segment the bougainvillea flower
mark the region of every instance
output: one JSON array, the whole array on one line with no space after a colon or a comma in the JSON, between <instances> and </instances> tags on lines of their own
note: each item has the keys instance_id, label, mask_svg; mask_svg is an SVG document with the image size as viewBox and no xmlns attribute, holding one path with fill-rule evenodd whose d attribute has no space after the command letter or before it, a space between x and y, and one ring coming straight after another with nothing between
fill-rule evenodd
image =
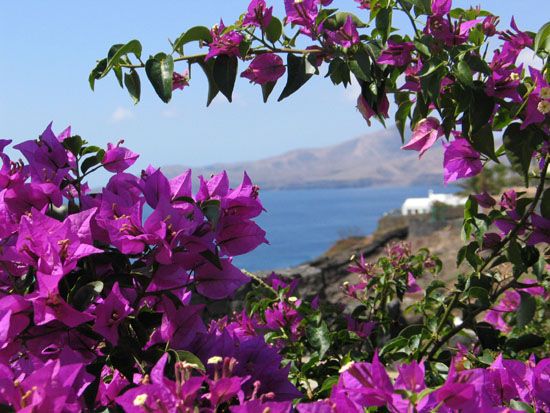
<instances>
[{"instance_id":1,"label":"bougainvillea flower","mask_svg":"<svg viewBox=\"0 0 550 413\"><path fill-rule=\"evenodd\" d=\"M32 179L39 183L52 183L58 186L69 172L70 168L67 152L52 130L52 123L51 122L40 136L38 140L29 140L14 146L14 148L20 151L25 157L29 163Z\"/></svg>"},{"instance_id":2,"label":"bougainvillea flower","mask_svg":"<svg viewBox=\"0 0 550 413\"><path fill-rule=\"evenodd\" d=\"M281 57L272 53L264 53L266 54L261 54L255 57L246 70L241 73L241 77L248 78L250 82L263 85L264 84L277 81L285 72L285 66Z\"/></svg>"},{"instance_id":3,"label":"bougainvillea flower","mask_svg":"<svg viewBox=\"0 0 550 413\"><path fill-rule=\"evenodd\" d=\"M249 282L249 278L244 274L227 259L220 260L221 269L208 261L196 269L196 273L197 291L208 298L217 299L223 299L233 294L237 288Z\"/></svg>"},{"instance_id":4,"label":"bougainvillea flower","mask_svg":"<svg viewBox=\"0 0 550 413\"><path fill-rule=\"evenodd\" d=\"M357 108L367 122L370 127L371 124L370 119L374 116L379 116L384 118L388 118L389 102L386 94L384 94L379 98L376 109L370 105L362 94L360 94L357 101Z\"/></svg>"},{"instance_id":5,"label":"bougainvillea flower","mask_svg":"<svg viewBox=\"0 0 550 413\"><path fill-rule=\"evenodd\" d=\"M189 74L189 70L186 69L182 74L180 74L174 71L172 76L173 78L172 89L173 91L178 89L182 91L185 87L189 86L190 75Z\"/></svg>"},{"instance_id":6,"label":"bougainvillea flower","mask_svg":"<svg viewBox=\"0 0 550 413\"><path fill-rule=\"evenodd\" d=\"M419 158L435 143L438 138L444 135L444 133L439 121L435 118L429 117L420 121L416 126L414 130L410 142L400 148L402 149L419 151Z\"/></svg>"},{"instance_id":7,"label":"bougainvillea flower","mask_svg":"<svg viewBox=\"0 0 550 413\"><path fill-rule=\"evenodd\" d=\"M365 407L378 406L383 406L390 402L394 388L392 383L383 366L379 360L376 352L372 363L353 363L341 374L338 382L332 390L331 399L345 398L349 400L355 408L352 411L362 412Z\"/></svg>"},{"instance_id":8,"label":"bougainvillea flower","mask_svg":"<svg viewBox=\"0 0 550 413\"><path fill-rule=\"evenodd\" d=\"M390 39L388 42L387 47L380 55L377 60L377 64L383 64L400 67L408 65L412 60L412 51L416 48L412 42L405 42L397 43Z\"/></svg>"},{"instance_id":9,"label":"bougainvillea flower","mask_svg":"<svg viewBox=\"0 0 550 413\"><path fill-rule=\"evenodd\" d=\"M474 200L475 199L479 206L483 208L491 208L495 206L496 202L494 198L488 193L485 191L482 193L473 195Z\"/></svg>"},{"instance_id":10,"label":"bougainvillea flower","mask_svg":"<svg viewBox=\"0 0 550 413\"><path fill-rule=\"evenodd\" d=\"M525 118L520 129L524 129L531 124L535 124L543 122L548 114L550 113L550 86L540 71L534 68L529 67L530 74L535 86L533 90L529 95L526 107L524 112Z\"/></svg>"},{"instance_id":11,"label":"bougainvillea flower","mask_svg":"<svg viewBox=\"0 0 550 413\"><path fill-rule=\"evenodd\" d=\"M514 102L522 102L522 98L518 91L518 87L521 83L520 78L521 80L522 65L516 69L512 70L503 69L503 68L495 70L492 73L489 77L485 85L485 92L488 96L495 97L502 99L509 99Z\"/></svg>"},{"instance_id":12,"label":"bougainvillea flower","mask_svg":"<svg viewBox=\"0 0 550 413\"><path fill-rule=\"evenodd\" d=\"M437 16L443 16L449 13L451 9L452 1L453 0L432 0L431 5L431 7L432 15Z\"/></svg>"},{"instance_id":13,"label":"bougainvillea flower","mask_svg":"<svg viewBox=\"0 0 550 413\"><path fill-rule=\"evenodd\" d=\"M511 327L504 321L503 315L517 310L519 307L521 299L521 295L515 290L508 290L503 295L498 304L496 305L486 313L484 320L500 331L507 332L511 331Z\"/></svg>"},{"instance_id":14,"label":"bougainvillea flower","mask_svg":"<svg viewBox=\"0 0 550 413\"><path fill-rule=\"evenodd\" d=\"M480 153L475 150L465 138L456 138L448 144L445 144L444 161L443 160L444 172L444 180L445 184L464 178L475 176L480 173L483 167L480 157Z\"/></svg>"},{"instance_id":15,"label":"bougainvillea flower","mask_svg":"<svg viewBox=\"0 0 550 413\"><path fill-rule=\"evenodd\" d=\"M294 24L302 26L310 26L315 20L317 16L318 12L318 3L314 0L284 0L286 13L288 22Z\"/></svg>"},{"instance_id":16,"label":"bougainvillea flower","mask_svg":"<svg viewBox=\"0 0 550 413\"><path fill-rule=\"evenodd\" d=\"M535 245L541 243L545 243L550 244L550 219L545 218L539 215L533 213L530 218L533 228L532 232L527 240L527 245Z\"/></svg>"},{"instance_id":17,"label":"bougainvillea flower","mask_svg":"<svg viewBox=\"0 0 550 413\"><path fill-rule=\"evenodd\" d=\"M164 296L158 309L163 312L161 327L154 332L147 346L153 345L157 343L170 342L172 347L176 349L187 349L198 333L205 333L206 329L201 318L201 313L204 307L201 305L182 305L178 307L168 298Z\"/></svg>"},{"instance_id":18,"label":"bougainvillea flower","mask_svg":"<svg viewBox=\"0 0 550 413\"><path fill-rule=\"evenodd\" d=\"M244 38L242 34L232 30L226 31L226 27L221 19L219 25L213 27L211 31L212 41L209 45L209 51L205 58L207 60L219 55L224 55L234 57L240 57L241 55L239 47Z\"/></svg>"},{"instance_id":19,"label":"bougainvillea flower","mask_svg":"<svg viewBox=\"0 0 550 413\"><path fill-rule=\"evenodd\" d=\"M292 402L276 402L264 401L257 399L254 400L251 400L237 406L231 406L230 409L231 413L255 413L259 412L280 413L292 413Z\"/></svg>"},{"instance_id":20,"label":"bougainvillea flower","mask_svg":"<svg viewBox=\"0 0 550 413\"><path fill-rule=\"evenodd\" d=\"M102 252L103 251L91 245L90 221L97 210L93 209L71 215L62 222L47 216L39 211L35 210L21 218L16 248L24 262L35 265L37 270L45 274L52 274L58 276L64 275L75 268L78 260L90 255Z\"/></svg>"},{"instance_id":21,"label":"bougainvillea flower","mask_svg":"<svg viewBox=\"0 0 550 413\"><path fill-rule=\"evenodd\" d=\"M230 256L238 256L249 252L253 250L263 243L269 244L266 238L266 232L257 224L253 221L248 219L243 219L238 216L227 216L222 219L219 224L219 230L216 238L223 254Z\"/></svg>"},{"instance_id":22,"label":"bougainvillea flower","mask_svg":"<svg viewBox=\"0 0 550 413\"><path fill-rule=\"evenodd\" d=\"M115 173L122 172L129 168L138 159L139 155L120 145L124 143L124 140L121 140L115 145L108 143L107 149L104 156L102 160L102 164L105 169L111 172Z\"/></svg>"},{"instance_id":23,"label":"bougainvillea flower","mask_svg":"<svg viewBox=\"0 0 550 413\"><path fill-rule=\"evenodd\" d=\"M130 315L133 311L128 300L121 293L118 283L115 283L106 299L96 305L96 320L93 329L104 337L112 344L115 346L118 344L118 328L128 315Z\"/></svg>"},{"instance_id":24,"label":"bougainvillea flower","mask_svg":"<svg viewBox=\"0 0 550 413\"><path fill-rule=\"evenodd\" d=\"M355 44L359 43L359 34L356 25L353 20L351 16L348 16L344 24L339 29L335 31L331 31L327 30L326 33L327 37L331 43L337 45L341 46L345 48L349 48Z\"/></svg>"},{"instance_id":25,"label":"bougainvillea flower","mask_svg":"<svg viewBox=\"0 0 550 413\"><path fill-rule=\"evenodd\" d=\"M290 340L295 341L300 337L299 327L300 329L300 323L303 318L299 313L297 309L300 303L294 303L294 305L284 302L280 302L275 305L266 309L265 314L266 326L273 331L280 331L281 328L290 331Z\"/></svg>"},{"instance_id":26,"label":"bougainvillea flower","mask_svg":"<svg viewBox=\"0 0 550 413\"><path fill-rule=\"evenodd\" d=\"M360 321L355 319L350 315L346 316L347 325L347 329L352 332L353 332L363 339L367 339L370 335L376 326L376 322L370 322Z\"/></svg>"},{"instance_id":27,"label":"bougainvillea flower","mask_svg":"<svg viewBox=\"0 0 550 413\"><path fill-rule=\"evenodd\" d=\"M353 0L359 4L358 7L358 8L363 9L370 9L370 0Z\"/></svg>"},{"instance_id":28,"label":"bougainvillea flower","mask_svg":"<svg viewBox=\"0 0 550 413\"><path fill-rule=\"evenodd\" d=\"M515 210L516 208L518 195L516 191L512 189L506 191L504 191L499 202L499 205L506 210Z\"/></svg>"},{"instance_id":29,"label":"bougainvillea flower","mask_svg":"<svg viewBox=\"0 0 550 413\"><path fill-rule=\"evenodd\" d=\"M273 7L267 8L265 0L252 0L249 5L245 16L243 20L243 25L250 25L260 27L263 29L267 28L271 22L272 16Z\"/></svg>"},{"instance_id":30,"label":"bougainvillea flower","mask_svg":"<svg viewBox=\"0 0 550 413\"><path fill-rule=\"evenodd\" d=\"M96 400L103 406L112 406L114 403L117 396L130 384L126 378L117 370L113 370L105 365L102 370L101 375L101 379L99 382L98 391Z\"/></svg>"}]
</instances>

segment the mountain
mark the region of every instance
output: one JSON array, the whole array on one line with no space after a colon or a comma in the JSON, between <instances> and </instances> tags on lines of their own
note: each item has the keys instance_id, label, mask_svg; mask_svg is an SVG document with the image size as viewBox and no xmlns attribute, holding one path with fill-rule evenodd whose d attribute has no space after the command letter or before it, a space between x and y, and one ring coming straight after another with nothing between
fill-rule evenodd
<instances>
[{"instance_id":1,"label":"mountain","mask_svg":"<svg viewBox=\"0 0 550 413\"><path fill-rule=\"evenodd\" d=\"M437 185L442 183L442 150L437 145L429 151L419 160L417 152L400 150L401 140L397 129L390 128L362 136L336 145L318 148L297 149L283 154L255 161L228 163L218 163L193 169L194 176L202 175L207 176L225 169L232 179L232 184L238 184L243 171L247 172L255 183L263 189L331 188L369 186L405 186L417 184ZM174 176L186 168L181 165L169 165L162 169L167 176Z\"/></svg>"}]
</instances>

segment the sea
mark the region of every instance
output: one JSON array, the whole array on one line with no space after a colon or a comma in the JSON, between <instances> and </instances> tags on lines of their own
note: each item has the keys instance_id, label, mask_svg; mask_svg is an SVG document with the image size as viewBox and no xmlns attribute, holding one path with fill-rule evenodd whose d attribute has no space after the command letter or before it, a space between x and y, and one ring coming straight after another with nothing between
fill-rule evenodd
<instances>
[{"instance_id":1,"label":"sea","mask_svg":"<svg viewBox=\"0 0 550 413\"><path fill-rule=\"evenodd\" d=\"M457 191L456 187L420 186L403 187L371 187L334 189L268 190L260 192L260 198L266 210L255 220L267 233L268 244L262 245L246 255L235 257L233 262L239 267L251 271L279 269L295 266L318 257L340 239L352 236L361 236L371 234L376 228L379 218L400 208L405 199L412 197L427 197L429 189L439 193L452 193Z\"/></svg>"}]
</instances>

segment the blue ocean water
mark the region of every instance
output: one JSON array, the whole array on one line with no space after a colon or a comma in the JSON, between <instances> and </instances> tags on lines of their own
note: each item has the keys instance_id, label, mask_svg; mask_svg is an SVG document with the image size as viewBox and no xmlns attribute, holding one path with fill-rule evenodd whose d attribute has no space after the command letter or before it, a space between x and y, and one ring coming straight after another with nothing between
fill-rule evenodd
<instances>
[{"instance_id":1,"label":"blue ocean water","mask_svg":"<svg viewBox=\"0 0 550 413\"><path fill-rule=\"evenodd\" d=\"M449 193L456 192L456 187L442 187L412 186L403 188L395 187L293 190L261 191L260 198L267 211L255 220L267 233L270 245L262 245L254 251L243 256L235 257L234 263L240 267L252 271L282 268L297 265L317 257L329 248L335 241L350 235L368 235L374 231L378 220L384 213L400 207L407 197L427 197L430 189L440 193Z\"/></svg>"}]
</instances>

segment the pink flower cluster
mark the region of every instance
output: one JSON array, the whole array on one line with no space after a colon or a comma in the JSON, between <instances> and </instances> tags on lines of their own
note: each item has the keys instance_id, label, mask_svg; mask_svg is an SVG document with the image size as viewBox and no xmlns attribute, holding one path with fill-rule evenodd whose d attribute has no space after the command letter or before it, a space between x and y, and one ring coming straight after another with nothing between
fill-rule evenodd
<instances>
[{"instance_id":1,"label":"pink flower cluster","mask_svg":"<svg viewBox=\"0 0 550 413\"><path fill-rule=\"evenodd\" d=\"M253 399L288 400L301 395L288 380L288 370L280 367L281 359L274 348L266 344L262 336L241 334L225 321L214 322L207 328L202 317L203 305L190 303L197 293L209 299L227 298L248 281L248 277L232 264L232 257L249 252L266 241L265 232L252 220L263 211L257 190L246 174L238 188L231 189L225 171L206 180L200 176L197 193L193 192L190 170L174 178L167 178L160 169L149 167L138 176L125 172L139 156L123 146L109 144L106 150L91 146L67 129L56 136L49 125L39 138L16 145L28 162L13 162L4 151L10 142L2 141L0 180L0 372L0 405L20 411L82 411L85 406L98 409L118 405L129 411L141 411L148 405L155 411L200 404L209 412L236 396L241 401ZM93 171L102 168L114 174L101 192L93 193L83 180ZM172 356L182 350L191 351L203 361L191 365ZM208 368L190 378L201 362ZM174 373L168 379L163 372L168 364Z\"/></svg>"}]
</instances>

